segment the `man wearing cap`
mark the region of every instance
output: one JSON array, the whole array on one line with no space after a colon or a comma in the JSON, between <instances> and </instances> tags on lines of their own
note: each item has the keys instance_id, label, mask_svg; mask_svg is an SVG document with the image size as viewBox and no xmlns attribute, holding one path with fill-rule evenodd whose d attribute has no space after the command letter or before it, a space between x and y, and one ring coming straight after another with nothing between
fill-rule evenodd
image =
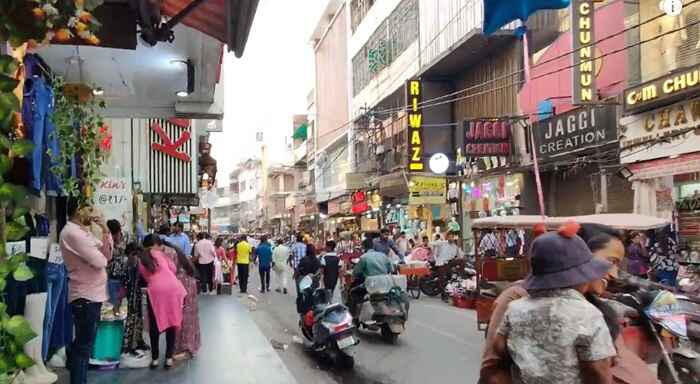
<instances>
[{"instance_id":1,"label":"man wearing cap","mask_svg":"<svg viewBox=\"0 0 700 384\"><path fill-rule=\"evenodd\" d=\"M506 366L511 361L513 365L512 375L514 383L560 383L565 384L612 383L611 364L616 352L610 333L601 312L583 296L592 290L593 283L604 277L611 266L609 262L594 258L586 243L575 234L580 226L570 223L558 232L547 233L537 238L532 244L531 256L532 272L521 286L528 291L529 296L510 303L498 331L494 345L494 355L500 357L500 365ZM489 377L500 370L482 369L481 375L484 382L492 382Z\"/></svg>"}]
</instances>

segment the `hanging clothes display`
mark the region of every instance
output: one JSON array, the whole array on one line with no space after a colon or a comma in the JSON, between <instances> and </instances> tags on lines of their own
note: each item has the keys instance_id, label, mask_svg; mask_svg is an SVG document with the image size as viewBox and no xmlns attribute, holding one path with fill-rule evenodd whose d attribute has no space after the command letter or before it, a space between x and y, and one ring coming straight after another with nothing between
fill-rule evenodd
<instances>
[{"instance_id":1,"label":"hanging clothes display","mask_svg":"<svg viewBox=\"0 0 700 384\"><path fill-rule=\"evenodd\" d=\"M44 320L44 333L42 355L45 360L48 358L49 351L59 349L71 343L73 336L73 326L72 315L68 301L68 275L65 265L49 262L47 266L48 294L46 313Z\"/></svg>"}]
</instances>

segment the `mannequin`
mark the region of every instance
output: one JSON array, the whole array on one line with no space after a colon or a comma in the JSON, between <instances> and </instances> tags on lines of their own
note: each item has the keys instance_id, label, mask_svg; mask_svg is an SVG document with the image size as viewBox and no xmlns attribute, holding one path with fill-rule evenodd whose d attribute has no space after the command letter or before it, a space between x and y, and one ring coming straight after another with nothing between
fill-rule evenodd
<instances>
[{"instance_id":1,"label":"mannequin","mask_svg":"<svg viewBox=\"0 0 700 384\"><path fill-rule=\"evenodd\" d=\"M25 370L24 384L50 384L58 381L57 375L49 371L44 364L42 356L43 327L47 297L47 293L38 293L28 295L26 299L25 317L37 335L34 339L25 344L24 352L36 363L31 367Z\"/></svg>"}]
</instances>

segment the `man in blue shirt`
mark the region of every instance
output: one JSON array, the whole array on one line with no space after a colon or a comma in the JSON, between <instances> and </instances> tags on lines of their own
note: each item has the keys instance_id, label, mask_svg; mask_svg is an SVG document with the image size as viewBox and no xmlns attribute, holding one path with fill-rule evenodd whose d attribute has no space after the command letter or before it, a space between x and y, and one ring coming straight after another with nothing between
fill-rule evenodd
<instances>
[{"instance_id":1,"label":"man in blue shirt","mask_svg":"<svg viewBox=\"0 0 700 384\"><path fill-rule=\"evenodd\" d=\"M270 275L272 260L272 248L270 244L267 240L267 236L263 235L261 238L260 244L254 249L254 254L258 264L261 282L260 293L270 292Z\"/></svg>"},{"instance_id":2,"label":"man in blue shirt","mask_svg":"<svg viewBox=\"0 0 700 384\"><path fill-rule=\"evenodd\" d=\"M307 246L304 242L303 236L301 233L297 235L297 240L295 244L291 248L290 261L290 265L295 272L299 263L306 255Z\"/></svg>"},{"instance_id":3,"label":"man in blue shirt","mask_svg":"<svg viewBox=\"0 0 700 384\"><path fill-rule=\"evenodd\" d=\"M183 224L179 222L176 222L173 227L173 233L168 237L168 241L173 245L179 248L183 253L189 257L191 257L192 247L190 240L186 233L183 232Z\"/></svg>"}]
</instances>

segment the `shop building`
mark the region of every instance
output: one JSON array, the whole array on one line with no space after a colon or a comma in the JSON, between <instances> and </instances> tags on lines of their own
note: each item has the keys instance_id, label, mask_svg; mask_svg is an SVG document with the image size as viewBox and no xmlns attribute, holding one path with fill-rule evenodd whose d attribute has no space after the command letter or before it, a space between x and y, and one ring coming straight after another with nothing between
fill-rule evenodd
<instances>
[{"instance_id":1,"label":"shop building","mask_svg":"<svg viewBox=\"0 0 700 384\"><path fill-rule=\"evenodd\" d=\"M671 219L677 228L682 247L689 252L700 250L700 233L697 228L698 216L695 202L700 190L700 156L697 129L700 122L700 62L696 48L700 40L697 28L682 28L700 19L700 4L691 4L684 6L680 17L665 16L653 2L642 1L630 10L632 18L643 20L657 18L637 31L630 31L630 37L643 41L663 31L663 37L641 44L629 52L630 62L639 63L638 67L631 67L629 74L629 84L623 95L623 116L620 120L621 130L620 148L622 168L619 173L631 180L634 192L634 212ZM661 53L659 60L638 60L643 57L656 57Z\"/></svg>"}]
</instances>

